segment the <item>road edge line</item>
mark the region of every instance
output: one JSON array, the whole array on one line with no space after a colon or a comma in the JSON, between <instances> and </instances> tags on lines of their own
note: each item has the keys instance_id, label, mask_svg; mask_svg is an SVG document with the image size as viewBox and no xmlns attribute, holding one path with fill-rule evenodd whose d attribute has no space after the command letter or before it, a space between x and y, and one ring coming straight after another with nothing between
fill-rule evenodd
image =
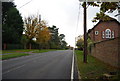
<instances>
[{"instance_id":1,"label":"road edge line","mask_svg":"<svg viewBox=\"0 0 120 81\"><path fill-rule=\"evenodd\" d=\"M74 77L74 47L73 49L73 53L72 60L72 64L71 75L71 81L73 81Z\"/></svg>"}]
</instances>

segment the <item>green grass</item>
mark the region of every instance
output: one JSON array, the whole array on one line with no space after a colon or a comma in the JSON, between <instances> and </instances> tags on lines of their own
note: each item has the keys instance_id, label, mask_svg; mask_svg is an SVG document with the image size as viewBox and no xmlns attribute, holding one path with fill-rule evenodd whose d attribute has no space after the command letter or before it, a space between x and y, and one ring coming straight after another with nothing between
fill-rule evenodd
<instances>
[{"instance_id":1,"label":"green grass","mask_svg":"<svg viewBox=\"0 0 120 81\"><path fill-rule=\"evenodd\" d=\"M14 50L4 50L3 49L2 54L9 53L15 53L26 52L39 53L47 52L51 51L55 51L57 49L40 49L42 50L36 49L16 49Z\"/></svg>"},{"instance_id":2,"label":"green grass","mask_svg":"<svg viewBox=\"0 0 120 81\"><path fill-rule=\"evenodd\" d=\"M30 54L22 53L17 53L13 54L1 55L0 58L0 60L2 55L2 60L13 58L18 57L29 55Z\"/></svg>"},{"instance_id":3,"label":"green grass","mask_svg":"<svg viewBox=\"0 0 120 81\"><path fill-rule=\"evenodd\" d=\"M47 52L51 51L55 51L55 49L40 49L42 50L34 49L17 49L13 50L3 50L2 53L4 55L0 55L0 59L4 60L7 59L19 57L28 55L30 54L23 53L21 52L26 52L39 53ZM7 53L14 53L12 54L5 54Z\"/></svg>"},{"instance_id":4,"label":"green grass","mask_svg":"<svg viewBox=\"0 0 120 81\"><path fill-rule=\"evenodd\" d=\"M12 53L21 52L25 52L36 51L36 49L15 49L13 50L2 50L2 54L8 53Z\"/></svg>"},{"instance_id":5,"label":"green grass","mask_svg":"<svg viewBox=\"0 0 120 81\"><path fill-rule=\"evenodd\" d=\"M88 58L87 63L83 63L83 51L79 51L77 50L75 51L77 58L78 68L80 72L80 75L82 79L95 79L99 78L104 74L106 73L113 72L117 71L117 69L106 64L97 59L90 55L87 55L87 60ZM115 77L117 78L116 75Z\"/></svg>"},{"instance_id":6,"label":"green grass","mask_svg":"<svg viewBox=\"0 0 120 81\"><path fill-rule=\"evenodd\" d=\"M40 53L52 51L56 51L56 49L42 49L40 50L36 50L32 53Z\"/></svg>"},{"instance_id":7,"label":"green grass","mask_svg":"<svg viewBox=\"0 0 120 81\"><path fill-rule=\"evenodd\" d=\"M26 53L24 53L24 52L32 52L32 53L43 53L43 52L55 51L56 49L41 49L41 50L38 50L38 49L15 49L15 50L4 50L2 51L2 55L0 55L0 59L5 60L5 59L15 58L15 57L25 56L30 54L26 54ZM13 54L6 54L6 53L13 53ZM22 53L23 52L23 53Z\"/></svg>"}]
</instances>

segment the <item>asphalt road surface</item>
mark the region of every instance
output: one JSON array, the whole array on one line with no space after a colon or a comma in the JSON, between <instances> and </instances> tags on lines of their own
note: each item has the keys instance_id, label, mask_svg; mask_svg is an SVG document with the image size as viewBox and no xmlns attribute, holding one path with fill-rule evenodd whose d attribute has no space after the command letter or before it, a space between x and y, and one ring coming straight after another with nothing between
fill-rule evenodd
<instances>
[{"instance_id":1,"label":"asphalt road surface","mask_svg":"<svg viewBox=\"0 0 120 81\"><path fill-rule=\"evenodd\" d=\"M4 60L2 63L2 78L5 79L71 79L72 60L73 58L73 50L61 50L59 51L54 51L43 53L33 54L28 56L18 57L20 58L15 58L7 60ZM74 75L76 73L75 71Z\"/></svg>"}]
</instances>

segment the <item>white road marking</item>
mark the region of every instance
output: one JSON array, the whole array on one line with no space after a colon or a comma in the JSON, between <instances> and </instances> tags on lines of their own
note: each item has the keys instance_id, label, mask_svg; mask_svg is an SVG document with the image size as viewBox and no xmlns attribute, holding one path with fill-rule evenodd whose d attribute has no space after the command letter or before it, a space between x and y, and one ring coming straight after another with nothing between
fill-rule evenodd
<instances>
[{"instance_id":1,"label":"white road marking","mask_svg":"<svg viewBox=\"0 0 120 81\"><path fill-rule=\"evenodd\" d=\"M5 74L10 72L14 70L16 70L26 65L22 65L20 66L19 66L10 70L7 71L1 74Z\"/></svg>"},{"instance_id":2,"label":"white road marking","mask_svg":"<svg viewBox=\"0 0 120 81\"><path fill-rule=\"evenodd\" d=\"M73 52L72 63L71 75L71 81L73 81L74 77L74 49L73 47Z\"/></svg>"}]
</instances>

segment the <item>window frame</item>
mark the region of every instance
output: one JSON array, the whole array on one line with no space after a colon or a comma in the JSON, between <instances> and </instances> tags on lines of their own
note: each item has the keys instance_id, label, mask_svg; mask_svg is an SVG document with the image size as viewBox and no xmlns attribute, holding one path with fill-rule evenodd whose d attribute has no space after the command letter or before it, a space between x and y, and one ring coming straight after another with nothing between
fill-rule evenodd
<instances>
[{"instance_id":1,"label":"window frame","mask_svg":"<svg viewBox=\"0 0 120 81\"><path fill-rule=\"evenodd\" d=\"M115 35L113 30L112 33L111 38L115 38Z\"/></svg>"},{"instance_id":2,"label":"window frame","mask_svg":"<svg viewBox=\"0 0 120 81\"><path fill-rule=\"evenodd\" d=\"M109 38L107 39L111 38L111 30L110 29L106 29L105 32L105 38Z\"/></svg>"},{"instance_id":3,"label":"window frame","mask_svg":"<svg viewBox=\"0 0 120 81\"><path fill-rule=\"evenodd\" d=\"M105 38L105 33L106 32L102 31L102 38Z\"/></svg>"},{"instance_id":4,"label":"window frame","mask_svg":"<svg viewBox=\"0 0 120 81\"><path fill-rule=\"evenodd\" d=\"M95 35L98 35L99 33L99 31L95 31Z\"/></svg>"}]
</instances>

